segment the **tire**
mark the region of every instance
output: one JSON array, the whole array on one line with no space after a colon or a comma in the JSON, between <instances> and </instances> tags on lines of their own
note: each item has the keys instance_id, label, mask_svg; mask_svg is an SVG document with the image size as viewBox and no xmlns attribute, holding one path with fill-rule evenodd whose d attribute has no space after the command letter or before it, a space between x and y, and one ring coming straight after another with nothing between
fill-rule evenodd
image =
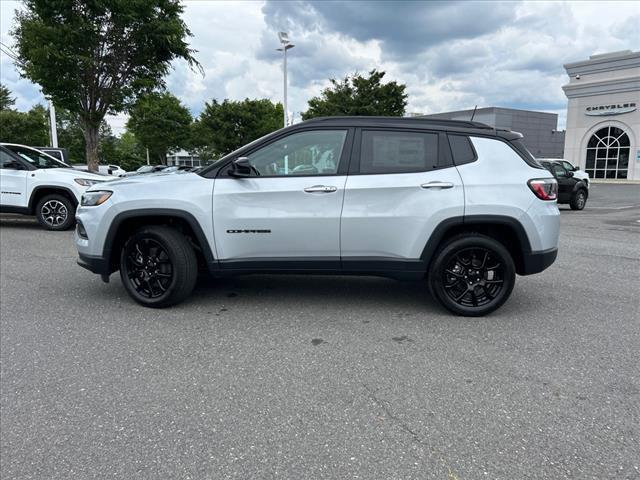
<instances>
[{"instance_id":1,"label":"tire","mask_svg":"<svg viewBox=\"0 0 640 480\"><path fill-rule=\"evenodd\" d=\"M136 302L147 307L162 308L180 303L190 295L196 283L198 271L197 258L193 248L184 235L174 229L163 226L149 226L142 228L127 239L121 251L120 258L120 272L121 280L127 292Z\"/></svg>"},{"instance_id":2,"label":"tire","mask_svg":"<svg viewBox=\"0 0 640 480\"><path fill-rule=\"evenodd\" d=\"M587 194L584 189L581 188L574 193L571 198L569 203L572 210L583 210L586 205L587 198Z\"/></svg>"},{"instance_id":3,"label":"tire","mask_svg":"<svg viewBox=\"0 0 640 480\"><path fill-rule=\"evenodd\" d=\"M455 236L440 247L434 256L429 269L428 279L430 291L443 307L458 315L475 317L489 314L504 304L512 292L515 282L515 266L511 256L503 244L488 236L473 233Z\"/></svg>"},{"instance_id":4,"label":"tire","mask_svg":"<svg viewBox=\"0 0 640 480\"><path fill-rule=\"evenodd\" d=\"M75 213L76 209L74 203L66 196L62 194L52 194L42 197L37 203L35 209L35 214L37 219L41 226L48 230L55 231L60 231L67 230L75 224Z\"/></svg>"}]
</instances>

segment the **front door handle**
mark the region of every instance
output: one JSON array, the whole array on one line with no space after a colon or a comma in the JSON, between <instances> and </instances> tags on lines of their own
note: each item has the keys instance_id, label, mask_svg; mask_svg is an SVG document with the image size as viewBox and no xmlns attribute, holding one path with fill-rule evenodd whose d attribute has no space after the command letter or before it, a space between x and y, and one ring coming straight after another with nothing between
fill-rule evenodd
<instances>
[{"instance_id":1,"label":"front door handle","mask_svg":"<svg viewBox=\"0 0 640 480\"><path fill-rule=\"evenodd\" d=\"M305 192L310 193L332 193L337 191L337 187L333 186L315 185L314 186L308 187L304 189Z\"/></svg>"},{"instance_id":2,"label":"front door handle","mask_svg":"<svg viewBox=\"0 0 640 480\"><path fill-rule=\"evenodd\" d=\"M426 189L432 189L430 188L439 189L446 189L453 188L454 184L450 182L432 181L420 185L421 188Z\"/></svg>"}]
</instances>

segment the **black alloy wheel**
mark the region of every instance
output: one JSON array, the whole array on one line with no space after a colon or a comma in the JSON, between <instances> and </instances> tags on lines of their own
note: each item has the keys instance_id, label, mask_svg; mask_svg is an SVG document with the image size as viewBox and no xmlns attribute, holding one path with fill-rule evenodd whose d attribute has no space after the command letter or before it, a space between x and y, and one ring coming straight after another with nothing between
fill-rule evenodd
<instances>
[{"instance_id":1,"label":"black alloy wheel","mask_svg":"<svg viewBox=\"0 0 640 480\"><path fill-rule=\"evenodd\" d=\"M195 285L197 278L198 266L194 249L185 236L175 229L164 226L148 226L139 230L127 240L121 252L120 263L120 274L123 285L133 299L144 306L160 308L176 304L188 297Z\"/></svg>"},{"instance_id":2,"label":"black alloy wheel","mask_svg":"<svg viewBox=\"0 0 640 480\"><path fill-rule=\"evenodd\" d=\"M430 270L429 281L432 293L444 307L457 314L468 316L479 316L487 314L501 306L509 297L515 282L515 266L509 253L501 243L487 236L476 234L463 234L452 239L442 247L435 257Z\"/></svg>"},{"instance_id":3,"label":"black alloy wheel","mask_svg":"<svg viewBox=\"0 0 640 480\"><path fill-rule=\"evenodd\" d=\"M126 256L127 278L131 285L142 298L153 299L158 298L165 294L171 285L174 279L173 270L173 266L167 252L159 242L151 238L143 237L128 244Z\"/></svg>"}]
</instances>

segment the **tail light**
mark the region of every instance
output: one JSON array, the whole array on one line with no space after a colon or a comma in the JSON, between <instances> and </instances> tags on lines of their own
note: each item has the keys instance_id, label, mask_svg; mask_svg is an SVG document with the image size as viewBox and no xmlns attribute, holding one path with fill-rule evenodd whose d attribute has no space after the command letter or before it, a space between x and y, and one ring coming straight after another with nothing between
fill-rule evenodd
<instances>
[{"instance_id":1,"label":"tail light","mask_svg":"<svg viewBox=\"0 0 640 480\"><path fill-rule=\"evenodd\" d=\"M540 179L532 179L527 182L529 187L532 191L539 199L552 201L557 199L558 185L557 181L553 178L542 178Z\"/></svg>"}]
</instances>

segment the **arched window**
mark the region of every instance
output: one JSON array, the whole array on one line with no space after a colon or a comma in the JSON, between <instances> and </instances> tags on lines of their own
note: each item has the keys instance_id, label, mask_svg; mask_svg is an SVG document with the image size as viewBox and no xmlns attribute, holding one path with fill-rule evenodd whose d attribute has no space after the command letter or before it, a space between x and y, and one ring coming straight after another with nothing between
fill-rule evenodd
<instances>
[{"instance_id":1,"label":"arched window","mask_svg":"<svg viewBox=\"0 0 640 480\"><path fill-rule=\"evenodd\" d=\"M628 170L630 149L630 143L628 135L621 129L613 126L609 126L598 130L590 139L587 146L586 167L586 172L593 178L626 179Z\"/></svg>"}]
</instances>

